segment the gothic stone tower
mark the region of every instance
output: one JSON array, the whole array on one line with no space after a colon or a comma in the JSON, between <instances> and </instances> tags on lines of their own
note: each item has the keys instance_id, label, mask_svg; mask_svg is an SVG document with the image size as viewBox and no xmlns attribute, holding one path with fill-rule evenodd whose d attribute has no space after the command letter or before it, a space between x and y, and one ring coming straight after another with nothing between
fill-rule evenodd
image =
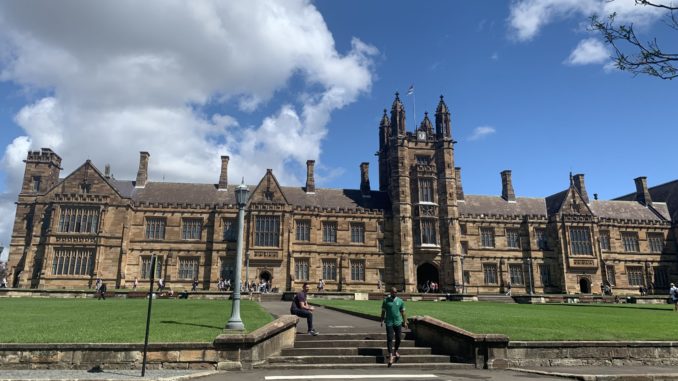
<instances>
[{"instance_id":1,"label":"gothic stone tower","mask_svg":"<svg viewBox=\"0 0 678 381\"><path fill-rule=\"evenodd\" d=\"M386 283L408 291L415 291L418 285L428 280L449 288L461 283L461 273L459 263L459 232L453 140L451 134L450 113L441 95L436 111L434 129L427 112L420 126L413 132L406 131L406 117L403 105L397 92L389 119L385 111L380 124L379 174L381 191L388 192L391 203L393 236L393 255L386 259L386 267L392 270Z\"/></svg>"}]
</instances>

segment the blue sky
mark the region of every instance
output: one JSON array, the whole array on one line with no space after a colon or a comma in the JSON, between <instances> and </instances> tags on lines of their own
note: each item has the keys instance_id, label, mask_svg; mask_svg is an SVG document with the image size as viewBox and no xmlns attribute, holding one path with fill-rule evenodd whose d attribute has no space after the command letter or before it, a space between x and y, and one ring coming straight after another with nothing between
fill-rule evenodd
<instances>
[{"instance_id":1,"label":"blue sky","mask_svg":"<svg viewBox=\"0 0 678 381\"><path fill-rule=\"evenodd\" d=\"M141 149L151 152L150 173L151 180L217 182L220 154L231 155L231 183L243 176L254 185L269 167L284 185L303 185L306 159L316 159L318 187L358 188L360 162L370 161L372 188L378 188L377 164L378 124L384 108L390 109L395 91L400 91L407 111L408 130L419 124L425 111L433 112L441 93L451 110L456 164L462 167L463 188L467 194L500 194L500 171L511 168L517 196L544 197L566 188L569 172L586 174L587 190L605 200L634 191L633 178L646 175L651 186L675 179L671 156L677 135L676 82L633 75L610 68L609 54L597 36L586 30L588 15L617 11L622 19L632 21L645 36L657 36L667 43L677 39L661 25L659 16L626 0L560 0L496 2L400 1L378 2L324 0L273 2L174 2L166 4L122 1L89 4L67 1L56 3L8 2L0 5L0 211L0 242L8 243L26 150L49 146L64 158L62 177L89 158L101 169L109 162L117 179L134 179ZM415 86L415 97L404 95L411 84Z\"/></svg>"}]
</instances>

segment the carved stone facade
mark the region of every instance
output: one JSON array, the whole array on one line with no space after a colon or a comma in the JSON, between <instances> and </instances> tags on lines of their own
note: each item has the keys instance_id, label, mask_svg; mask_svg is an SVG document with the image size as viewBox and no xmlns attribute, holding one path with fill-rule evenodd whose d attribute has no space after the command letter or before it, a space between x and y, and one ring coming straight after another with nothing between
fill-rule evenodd
<instances>
[{"instance_id":1,"label":"carved stone facade","mask_svg":"<svg viewBox=\"0 0 678 381\"><path fill-rule=\"evenodd\" d=\"M450 112L441 96L433 123L427 115L415 132L407 131L404 107L397 94L389 116L385 110L379 128L379 191L370 190L368 163L361 163L359 189L320 189L315 186L313 160L308 161L305 187L281 187L270 169L252 189L245 213L243 280L270 280L274 290L298 289L301 283L325 280L327 290L352 291L377 291L379 285L413 291L428 280L437 283L446 292L489 293L506 292L509 285L514 293L601 293L606 282L614 292L638 293L641 287L664 294L669 283L678 280L675 229L678 212L678 180L648 189L645 177L636 178L636 192L608 201L589 199L582 174L571 176L569 188L545 198L516 197L509 169L501 173L502 196L464 195L460 168L455 166ZM135 278L145 285L152 254L160 258L158 274L173 289L187 288L198 278L202 289L215 289L219 278L233 278L235 263L237 219L234 185L228 185L228 156L223 156L217 184L157 183L148 179L149 152L141 152L136 181L112 179L107 168L103 175L89 160L64 178L60 178L61 158L48 148L28 153L10 248L9 265L13 287L50 288L90 288L97 277L117 288L130 288Z\"/></svg>"}]
</instances>

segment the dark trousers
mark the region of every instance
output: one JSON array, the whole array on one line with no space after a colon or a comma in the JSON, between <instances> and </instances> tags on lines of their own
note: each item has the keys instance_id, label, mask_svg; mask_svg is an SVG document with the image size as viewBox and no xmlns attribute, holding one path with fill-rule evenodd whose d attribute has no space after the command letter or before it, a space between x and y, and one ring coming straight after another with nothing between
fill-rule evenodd
<instances>
[{"instance_id":1,"label":"dark trousers","mask_svg":"<svg viewBox=\"0 0 678 381\"><path fill-rule=\"evenodd\" d=\"M311 311L306 310L302 309L292 308L291 310L291 314L295 315L302 318L306 318L307 319L307 323L308 331L312 331L313 329L313 315Z\"/></svg>"},{"instance_id":2,"label":"dark trousers","mask_svg":"<svg viewBox=\"0 0 678 381\"><path fill-rule=\"evenodd\" d=\"M402 325L394 326L390 326L386 325L387 341L387 348L389 355L393 355L396 351L397 352L401 343L402 329ZM395 347L394 349L392 343L395 335Z\"/></svg>"}]
</instances>

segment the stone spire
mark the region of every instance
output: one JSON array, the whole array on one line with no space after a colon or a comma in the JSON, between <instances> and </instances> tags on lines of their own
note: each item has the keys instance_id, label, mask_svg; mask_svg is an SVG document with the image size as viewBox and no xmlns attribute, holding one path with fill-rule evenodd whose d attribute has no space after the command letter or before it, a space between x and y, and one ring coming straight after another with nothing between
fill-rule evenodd
<instances>
[{"instance_id":1,"label":"stone spire","mask_svg":"<svg viewBox=\"0 0 678 381\"><path fill-rule=\"evenodd\" d=\"M444 101L443 96L441 94L439 103L436 110L436 114L435 118L436 122L436 137L440 139L441 138L451 138L451 122L450 113L448 108Z\"/></svg>"},{"instance_id":2,"label":"stone spire","mask_svg":"<svg viewBox=\"0 0 678 381\"><path fill-rule=\"evenodd\" d=\"M405 135L406 128L405 121L406 120L404 107L399 97L399 93L396 91L394 101L392 105L391 114L391 136L400 136Z\"/></svg>"}]
</instances>

